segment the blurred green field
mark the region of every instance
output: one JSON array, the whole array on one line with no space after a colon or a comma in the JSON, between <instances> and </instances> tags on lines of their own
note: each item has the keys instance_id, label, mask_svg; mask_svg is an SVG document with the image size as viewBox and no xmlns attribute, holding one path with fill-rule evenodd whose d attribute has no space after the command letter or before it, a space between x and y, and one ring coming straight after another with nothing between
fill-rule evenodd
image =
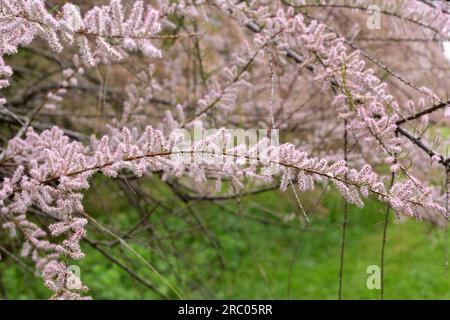
<instances>
[{"instance_id":1,"label":"blurred green field","mask_svg":"<svg viewBox=\"0 0 450 320\"><path fill-rule=\"evenodd\" d=\"M169 275L164 280L153 272L125 248L119 245L109 252L124 253L119 259L132 266L134 271L172 298L178 297L170 290L165 281L172 283L184 298L191 299L337 299L342 212L340 198L331 192L325 196L322 204L310 212L311 204L307 210L312 217L311 227L302 238L301 226L298 219L279 225L272 225L270 217L283 216L296 210L296 204L291 195L271 192L242 199L240 217L212 204L198 204L196 209L208 231L215 236L221 248L216 250L199 232L187 232L173 241L173 246L178 246L181 256L166 254L143 244L133 244L133 248L164 275ZM386 252L385 299L450 299L449 286L444 274L443 232L428 224L411 220L398 222L391 217ZM366 270L369 265L379 265L384 215L384 207L372 200L363 210L350 206L343 286L343 299L379 299L381 291L366 289L367 275ZM80 265L82 279L91 288L90 293L95 299L157 299L157 295L133 279L125 272L111 263L89 245L84 244L87 257ZM50 295L38 279L14 263L0 264L0 270L4 285L9 299L45 299ZM124 204L113 204L108 217L104 222L113 221L116 230L133 225L137 220L136 215ZM182 219L173 219L174 230L183 229ZM100 219L103 213L92 204L92 210L98 210L95 214ZM218 263L219 254L225 265ZM317 198L317 194L312 194L310 198ZM265 222L256 220L261 217Z\"/></svg>"}]
</instances>

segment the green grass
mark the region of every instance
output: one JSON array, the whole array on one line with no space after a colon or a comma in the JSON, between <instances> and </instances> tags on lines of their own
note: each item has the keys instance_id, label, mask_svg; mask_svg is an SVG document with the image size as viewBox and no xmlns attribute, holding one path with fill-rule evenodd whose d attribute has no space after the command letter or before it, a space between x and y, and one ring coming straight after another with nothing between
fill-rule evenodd
<instances>
[{"instance_id":1,"label":"green grass","mask_svg":"<svg viewBox=\"0 0 450 320\"><path fill-rule=\"evenodd\" d=\"M342 214L340 198L332 193L326 196L322 204L311 210L317 194L304 195L303 200L313 221L308 232L301 236L301 225L297 219L281 226L268 224L239 216L211 204L201 204L195 207L196 213L219 244L221 249L215 249L202 232L186 232L172 241L180 252L178 257L162 250L159 242L152 243L157 245L133 244L133 248L166 277L164 281L149 269L125 248L118 246L111 253L124 252L126 259L120 258L139 274L172 298L176 297L165 282L169 281L181 292L184 298L263 299L287 299L290 269L293 260L290 286L292 299L333 299L337 297ZM448 283L444 276L443 237L442 232L428 224L412 220L402 221L391 219L388 231L386 253L385 299L450 299ZM366 285L368 265L379 265L384 215L384 207L376 202L370 201L363 210L350 206L343 286L343 299L379 299L380 290L369 290ZM155 299L157 296L89 246L84 245L87 256L80 264L82 280L91 288L90 294L97 299ZM12 263L0 264L0 269L8 297L13 299L48 298L49 292L42 285L40 280ZM244 216L269 218L274 215L285 215L296 210L295 200L287 193L272 192L241 200L242 212ZM136 212L122 203L111 203L107 221L114 222L115 229L125 230L136 222ZM186 217L172 220L173 231L186 228ZM102 217L103 213L96 206L92 205L96 217ZM219 255L224 260L224 267L219 262ZM227 208L236 207L231 203L226 203ZM293 258L300 240L298 254Z\"/></svg>"}]
</instances>

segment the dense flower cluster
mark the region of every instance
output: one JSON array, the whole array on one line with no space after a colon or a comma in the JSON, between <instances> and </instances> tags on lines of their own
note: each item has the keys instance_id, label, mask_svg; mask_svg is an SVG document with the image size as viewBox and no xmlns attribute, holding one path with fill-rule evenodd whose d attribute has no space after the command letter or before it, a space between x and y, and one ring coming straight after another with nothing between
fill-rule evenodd
<instances>
[{"instance_id":1,"label":"dense flower cluster","mask_svg":"<svg viewBox=\"0 0 450 320\"><path fill-rule=\"evenodd\" d=\"M232 198L250 187L272 186L298 193L313 190L318 184L333 185L347 202L362 208L370 194L387 204L398 214L441 222L449 214L444 205L447 194L432 185L434 181L413 170L408 162L433 166L443 166L448 172L450 160L444 153L445 146L436 147L426 139L431 113L448 107L431 89L412 84L355 46L351 40L357 32L348 37L302 10L312 8L367 9L366 1L278 1L268 3L257 1L158 1L158 10L140 0L123 7L120 0L113 0L107 5L94 7L83 15L76 5L67 3L55 12L42 0L0 0L0 89L6 88L13 73L4 58L31 44L37 37L44 39L54 54L61 55L65 46L77 46L77 53L60 65L60 81L48 90L36 88L44 92L35 111L22 117L13 113L33 100L32 94L6 108L6 99L0 98L0 114L13 123L20 122L21 128L0 153L0 168L5 165L0 186L0 216L3 230L11 237L22 240L22 256L31 258L48 288L54 292L53 299L83 299L88 288L64 264L66 258L78 260L85 256L80 244L87 235L88 215L83 204L83 192L91 187L91 178L98 173L113 178L131 175L135 177L158 176L164 181L192 181L198 200L216 196ZM99 115L89 114L97 123L80 131L91 134L90 141L79 139L63 128L64 121L57 122L60 126L33 122L43 109L52 117L75 89L98 93L99 106L104 108L107 96L117 94L119 103L112 103L110 119L104 121L106 130L99 135ZM176 35L168 38L168 57L159 64L146 62L128 70L134 78L121 89L108 91L108 79L89 82L91 68L100 64L120 61L134 51L147 57L162 57L162 52L152 43L163 26L176 31L184 28L196 36L192 40L194 50L185 55L188 46L175 43ZM385 1L382 10L388 16L425 28L426 39L447 35L450 29L450 14L442 1L410 1ZM243 45L233 47L223 35L197 36L198 24L175 25L174 21L200 18L216 27L235 22L245 29ZM272 145L268 137L260 137L253 145L235 144L235 138L225 127L230 125L239 130L247 126L286 130L287 143ZM396 94L389 82L375 70L376 65L414 93ZM298 98L300 92L311 92L324 95L309 108L304 108L311 98ZM186 140L185 132L200 125L203 129L200 139ZM41 225L32 218L34 212L44 216L47 225ZM205 70L208 58L218 65L217 71ZM223 59L203 53L204 47L219 52ZM215 15L226 16L225 22L211 21Z\"/></svg>"},{"instance_id":2,"label":"dense flower cluster","mask_svg":"<svg viewBox=\"0 0 450 320\"><path fill-rule=\"evenodd\" d=\"M427 34L432 37L436 34L446 37L450 30L450 20L448 16L449 5L444 1L407 1L385 0L369 2L364 0L320 0L316 1L302 0L292 0L288 3L301 7L312 7L316 6L324 8L328 7L355 10L370 11L377 9L388 15L400 18L421 27L421 34ZM406 28L398 23L392 33L401 33Z\"/></svg>"}]
</instances>

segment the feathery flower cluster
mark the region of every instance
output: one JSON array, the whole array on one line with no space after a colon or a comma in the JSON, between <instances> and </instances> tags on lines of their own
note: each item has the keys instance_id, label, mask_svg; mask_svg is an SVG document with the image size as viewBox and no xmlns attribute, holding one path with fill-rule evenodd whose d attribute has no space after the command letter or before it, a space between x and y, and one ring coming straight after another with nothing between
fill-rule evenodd
<instances>
[{"instance_id":1,"label":"feathery flower cluster","mask_svg":"<svg viewBox=\"0 0 450 320\"><path fill-rule=\"evenodd\" d=\"M80 280L76 275L69 271L67 267L63 262L59 262L55 260L51 260L45 267L43 272L43 276L45 280L45 285L55 293L51 298L53 300L89 300L91 297L83 297L81 294L87 291L88 289Z\"/></svg>"},{"instance_id":2,"label":"feathery flower cluster","mask_svg":"<svg viewBox=\"0 0 450 320\"><path fill-rule=\"evenodd\" d=\"M137 76L139 80L139 84L131 84L126 87L126 99L123 105L123 109L121 117L118 122L114 118L112 125L119 127L129 126L134 121L138 122L141 120L146 120L142 113L146 104L150 103L151 100L161 89L160 85L155 76L155 66L151 63L148 68L138 73Z\"/></svg>"},{"instance_id":3,"label":"feathery flower cluster","mask_svg":"<svg viewBox=\"0 0 450 320\"><path fill-rule=\"evenodd\" d=\"M252 89L252 84L246 79L248 78L247 69L252 61L256 59L258 55L262 53L264 48L266 47L273 36L266 39L261 39L257 36L255 37L253 45L246 42L243 49L233 55L235 61L231 67L225 67L221 75L224 79L224 85L219 81L219 77L212 77L210 81L212 85L212 89L200 99L198 100L196 114L194 119L190 119L190 122L197 118L202 119L206 114L206 112L212 109L218 109L224 113L229 113L235 110L238 95L242 88Z\"/></svg>"},{"instance_id":4,"label":"feathery flower cluster","mask_svg":"<svg viewBox=\"0 0 450 320\"><path fill-rule=\"evenodd\" d=\"M16 238L18 228L24 239L21 252L21 257L30 257L35 265L35 271L37 276L42 276L45 284L48 288L54 292L52 299L87 299L90 297L83 297L79 294L88 290L75 275L69 271L65 264L60 261L61 254L66 254L74 258L81 257L82 253L79 247L79 242L84 234L84 226L88 220L81 218L73 218L71 223L67 222L56 223L49 226L52 235L56 236L64 233L68 234L68 239L63 241L62 245L54 244L48 240L48 234L35 223L27 219L26 214L11 211L8 207L2 206L0 214L7 222L2 225L3 229L8 230L11 237ZM68 253L67 249L73 250L76 254ZM70 227L75 231L72 235L70 232ZM19 172L14 175L17 177ZM54 280L56 275L57 281ZM58 266L57 270L54 266Z\"/></svg>"},{"instance_id":5,"label":"feathery flower cluster","mask_svg":"<svg viewBox=\"0 0 450 320\"><path fill-rule=\"evenodd\" d=\"M405 25L400 27L397 20L391 32L398 34L400 31L404 31L413 32L417 29L417 33L423 35L427 35L431 38L438 36L446 38L450 30L450 19L447 13L450 12L450 7L448 2L444 0L427 1L415 0L407 0L403 1L393 0L385 0L369 2L365 0L291 0L290 3L299 6L320 6L324 8L328 6L338 8L350 9L354 8L359 10L366 11L372 6L376 6L383 12L394 19L401 18Z\"/></svg>"}]
</instances>

